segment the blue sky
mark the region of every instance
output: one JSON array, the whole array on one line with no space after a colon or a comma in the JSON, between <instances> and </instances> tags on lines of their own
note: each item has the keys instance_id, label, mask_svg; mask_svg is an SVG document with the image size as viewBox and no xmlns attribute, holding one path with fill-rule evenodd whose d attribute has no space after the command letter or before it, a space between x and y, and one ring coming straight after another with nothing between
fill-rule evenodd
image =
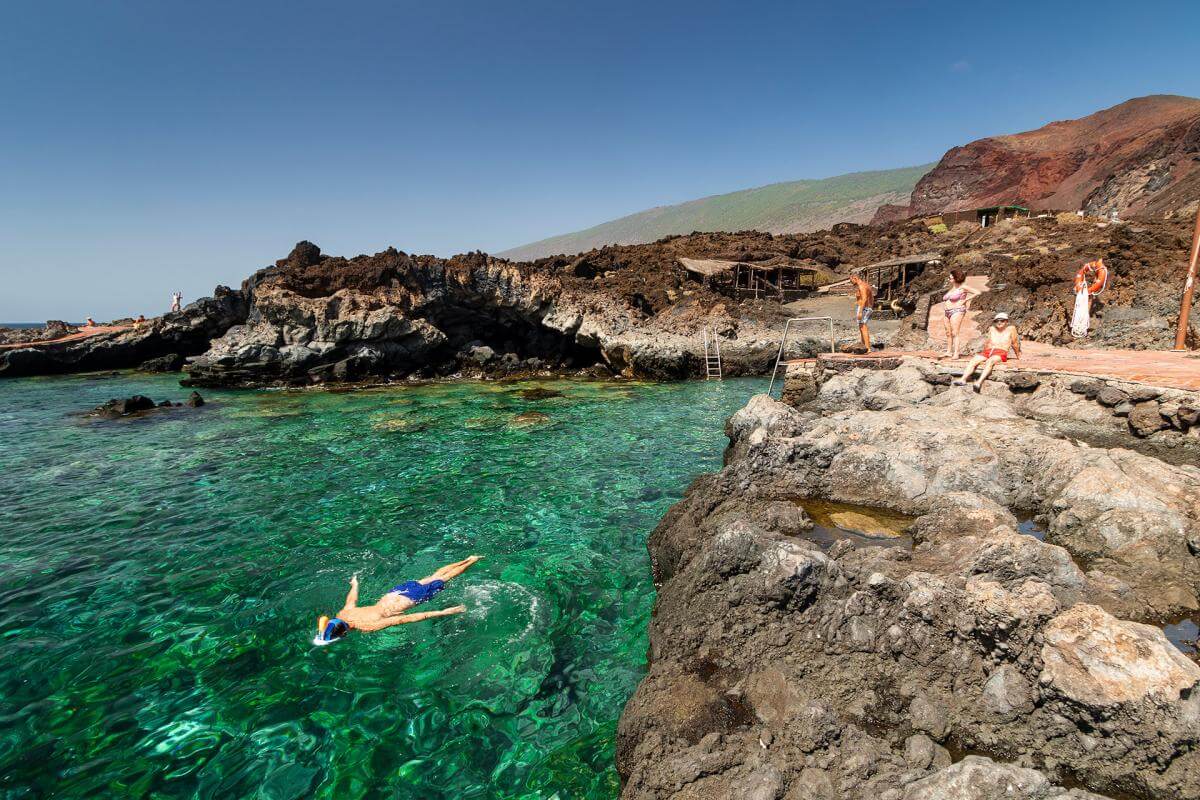
<instances>
[{"instance_id":1,"label":"blue sky","mask_svg":"<svg viewBox=\"0 0 1200 800\"><path fill-rule=\"evenodd\" d=\"M1093 112L1131 97L1158 92L1200 96L1200 3L1056 3L1035 4L662 2L239 2L41 2L0 6L0 320L34 320L160 313L177 287L189 301L283 256L298 239L309 238L330 253L353 255L387 247L445 255L475 249L496 251L654 206L771 182L928 162L956 144Z\"/></svg>"}]
</instances>

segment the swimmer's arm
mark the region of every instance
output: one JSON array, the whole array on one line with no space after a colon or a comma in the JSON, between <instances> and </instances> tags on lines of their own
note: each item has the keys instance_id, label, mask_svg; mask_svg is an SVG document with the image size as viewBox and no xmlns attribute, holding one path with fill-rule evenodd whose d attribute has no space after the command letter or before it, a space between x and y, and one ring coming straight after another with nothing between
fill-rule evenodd
<instances>
[{"instance_id":1,"label":"swimmer's arm","mask_svg":"<svg viewBox=\"0 0 1200 800\"><path fill-rule=\"evenodd\" d=\"M466 611L466 606L460 605L454 607L433 611L402 615L385 619L378 622L361 626L363 630L378 630L392 626L422 621L428 619L453 615L462 613Z\"/></svg>"},{"instance_id":2,"label":"swimmer's arm","mask_svg":"<svg viewBox=\"0 0 1200 800\"><path fill-rule=\"evenodd\" d=\"M350 584L351 587L347 595L344 608L353 608L357 607L359 587L357 573L351 577Z\"/></svg>"},{"instance_id":3,"label":"swimmer's arm","mask_svg":"<svg viewBox=\"0 0 1200 800\"><path fill-rule=\"evenodd\" d=\"M426 620L431 618L448 616L465 612L467 607L462 605L440 610L382 618L374 621L366 621L354 624L356 629L366 632L382 630L393 626Z\"/></svg>"}]
</instances>

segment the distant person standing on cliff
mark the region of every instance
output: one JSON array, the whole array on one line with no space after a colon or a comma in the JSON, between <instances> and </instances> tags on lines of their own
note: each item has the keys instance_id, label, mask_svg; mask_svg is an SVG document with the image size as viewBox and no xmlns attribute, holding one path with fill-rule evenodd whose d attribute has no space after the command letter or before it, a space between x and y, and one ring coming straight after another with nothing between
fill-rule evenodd
<instances>
[{"instance_id":1,"label":"distant person standing on cliff","mask_svg":"<svg viewBox=\"0 0 1200 800\"><path fill-rule=\"evenodd\" d=\"M870 336L867 324L871 315L876 295L875 288L859 275L853 273L850 278L855 287L856 301L855 317L859 327L860 336L864 349L869 353L871 346Z\"/></svg>"},{"instance_id":2,"label":"distant person standing on cliff","mask_svg":"<svg viewBox=\"0 0 1200 800\"><path fill-rule=\"evenodd\" d=\"M172 294L172 302L170 310L172 313L181 311L182 293L177 291Z\"/></svg>"}]
</instances>

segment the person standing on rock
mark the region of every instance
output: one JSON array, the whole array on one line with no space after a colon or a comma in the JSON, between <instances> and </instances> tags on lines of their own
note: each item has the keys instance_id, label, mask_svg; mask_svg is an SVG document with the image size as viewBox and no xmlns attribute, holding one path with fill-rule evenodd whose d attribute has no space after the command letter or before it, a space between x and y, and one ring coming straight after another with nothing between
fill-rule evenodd
<instances>
[{"instance_id":1,"label":"person standing on rock","mask_svg":"<svg viewBox=\"0 0 1200 800\"><path fill-rule=\"evenodd\" d=\"M1016 328L1010 325L1008 315L1002 311L995 315L993 322L986 335L986 345L981 354L973 356L962 376L954 381L954 385L964 385L978 366L984 364L979 377L973 384L974 392L980 392L984 381L988 378L996 364L1007 362L1009 348L1013 351L1013 358L1020 358L1020 343Z\"/></svg>"},{"instance_id":2,"label":"person standing on rock","mask_svg":"<svg viewBox=\"0 0 1200 800\"><path fill-rule=\"evenodd\" d=\"M177 291L172 294L172 302L170 310L172 313L181 311L182 293Z\"/></svg>"},{"instance_id":3,"label":"person standing on rock","mask_svg":"<svg viewBox=\"0 0 1200 800\"><path fill-rule=\"evenodd\" d=\"M871 346L870 336L867 324L871 315L876 295L875 288L859 275L853 273L850 278L855 287L856 301L856 321L859 327L861 341L865 351L869 353Z\"/></svg>"},{"instance_id":4,"label":"person standing on rock","mask_svg":"<svg viewBox=\"0 0 1200 800\"><path fill-rule=\"evenodd\" d=\"M947 357L955 361L959 358L961 350L960 331L971 301L980 292L966 285L966 274L961 270L955 269L950 272L951 284L951 289L944 294L943 298L947 335Z\"/></svg>"}]
</instances>

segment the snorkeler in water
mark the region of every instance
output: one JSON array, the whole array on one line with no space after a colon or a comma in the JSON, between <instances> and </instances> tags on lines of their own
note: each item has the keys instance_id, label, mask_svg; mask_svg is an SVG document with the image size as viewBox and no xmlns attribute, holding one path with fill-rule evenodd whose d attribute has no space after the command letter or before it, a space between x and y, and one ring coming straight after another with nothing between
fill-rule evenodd
<instances>
[{"instance_id":1,"label":"snorkeler in water","mask_svg":"<svg viewBox=\"0 0 1200 800\"><path fill-rule=\"evenodd\" d=\"M321 615L318 621L315 644L323 645L332 643L342 638L351 630L371 632L397 625L466 612L466 607L461 605L435 611L419 613L405 613L414 607L427 601L443 589L447 581L463 573L483 557L474 555L464 560L443 566L431 575L418 581L410 581L396 586L373 605L361 607L357 604L359 587L357 575L351 577L350 588L343 607L333 619Z\"/></svg>"}]
</instances>

